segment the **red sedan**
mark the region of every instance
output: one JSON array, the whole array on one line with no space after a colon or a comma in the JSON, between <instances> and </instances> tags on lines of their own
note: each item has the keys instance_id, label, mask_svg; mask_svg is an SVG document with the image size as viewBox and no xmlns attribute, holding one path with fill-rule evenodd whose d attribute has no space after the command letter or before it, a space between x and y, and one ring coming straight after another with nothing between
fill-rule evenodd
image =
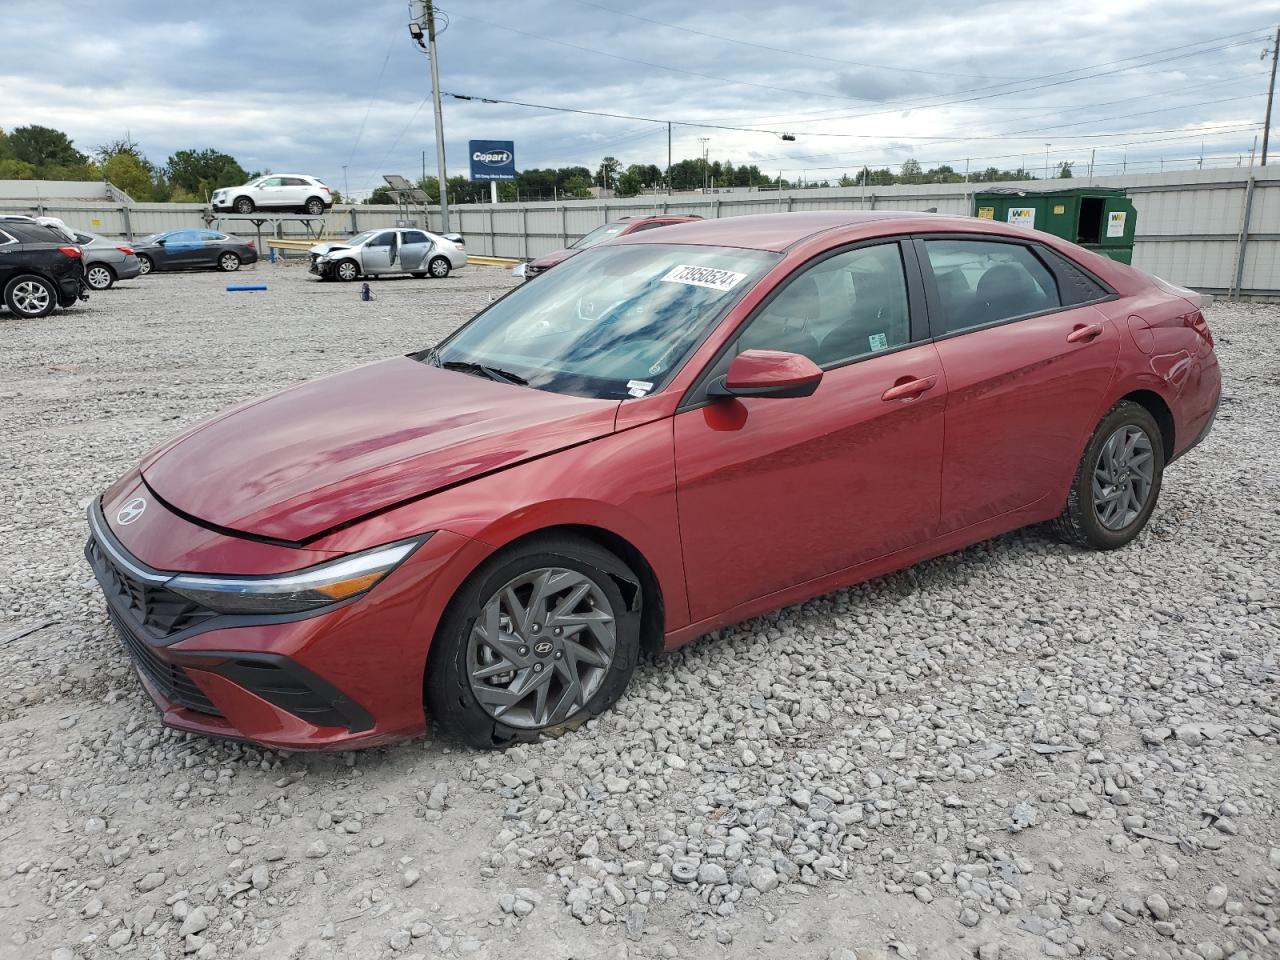
<instances>
[{"instance_id":1,"label":"red sedan","mask_svg":"<svg viewBox=\"0 0 1280 960\"><path fill-rule=\"evenodd\" d=\"M674 224L702 220L698 215L665 215L623 217L618 220L606 223L588 233L566 248L549 253L519 265L514 274L526 280L531 280L586 249L624 236Z\"/></svg>"},{"instance_id":2,"label":"red sedan","mask_svg":"<svg viewBox=\"0 0 1280 960\"><path fill-rule=\"evenodd\" d=\"M570 727L606 709L621 695L640 655L677 646L720 626L909 565L1021 526L1050 520L1068 542L1104 550L1124 546L1144 527L1156 503L1164 468L1208 432L1218 404L1221 376L1197 295L1048 235L981 220L910 214L805 213L699 221L598 246L493 303L437 346L285 390L226 412L159 446L90 507L88 554L119 632L170 726L286 748L351 748L421 734L430 720L480 746L502 745Z\"/></svg>"}]
</instances>

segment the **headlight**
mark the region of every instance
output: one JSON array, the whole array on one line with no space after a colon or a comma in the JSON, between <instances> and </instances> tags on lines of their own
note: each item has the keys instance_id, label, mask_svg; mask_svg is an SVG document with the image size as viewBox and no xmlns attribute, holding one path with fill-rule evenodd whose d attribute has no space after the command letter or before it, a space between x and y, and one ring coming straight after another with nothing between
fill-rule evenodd
<instances>
[{"instance_id":1,"label":"headlight","mask_svg":"<svg viewBox=\"0 0 1280 960\"><path fill-rule=\"evenodd\" d=\"M307 611L353 597L368 591L410 555L427 537L388 545L298 571L278 575L238 577L184 574L167 581L166 588L210 609L226 614L281 614Z\"/></svg>"}]
</instances>

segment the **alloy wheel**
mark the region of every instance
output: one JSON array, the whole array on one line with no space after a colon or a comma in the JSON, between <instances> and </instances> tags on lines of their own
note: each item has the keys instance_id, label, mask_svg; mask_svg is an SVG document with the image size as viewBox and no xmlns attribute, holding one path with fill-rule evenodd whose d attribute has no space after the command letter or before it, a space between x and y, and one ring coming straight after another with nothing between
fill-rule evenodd
<instances>
[{"instance_id":1,"label":"alloy wheel","mask_svg":"<svg viewBox=\"0 0 1280 960\"><path fill-rule=\"evenodd\" d=\"M468 640L467 666L470 688L480 706L494 719L514 728L539 729L561 723L585 707L599 689L613 663L616 647L616 625L612 606L604 590L583 572L557 567L530 570L509 582L488 599L475 621Z\"/></svg>"},{"instance_id":2,"label":"alloy wheel","mask_svg":"<svg viewBox=\"0 0 1280 960\"><path fill-rule=\"evenodd\" d=\"M41 314L49 308L52 294L48 287L41 283L33 280L20 281L12 290L12 302L18 311L24 314L33 315Z\"/></svg>"},{"instance_id":3,"label":"alloy wheel","mask_svg":"<svg viewBox=\"0 0 1280 960\"><path fill-rule=\"evenodd\" d=\"M337 273L340 279L344 281L350 281L355 279L358 273L356 265L350 261L344 261L337 266Z\"/></svg>"},{"instance_id":4,"label":"alloy wheel","mask_svg":"<svg viewBox=\"0 0 1280 960\"><path fill-rule=\"evenodd\" d=\"M447 261L442 258L435 258L430 265L430 271L433 277L440 278L446 276L449 271L449 265Z\"/></svg>"},{"instance_id":5,"label":"alloy wheel","mask_svg":"<svg viewBox=\"0 0 1280 960\"><path fill-rule=\"evenodd\" d=\"M111 277L110 273L107 268L100 265L95 265L90 267L86 273L86 281L90 287L96 290L100 290L104 289L110 285Z\"/></svg>"},{"instance_id":6,"label":"alloy wheel","mask_svg":"<svg viewBox=\"0 0 1280 960\"><path fill-rule=\"evenodd\" d=\"M1141 427L1128 423L1116 430L1103 445L1093 472L1093 504L1096 517L1101 525L1110 530L1120 530L1132 523L1141 515L1151 492L1154 476L1155 462L1151 439Z\"/></svg>"},{"instance_id":7,"label":"alloy wheel","mask_svg":"<svg viewBox=\"0 0 1280 960\"><path fill-rule=\"evenodd\" d=\"M153 264L149 257L143 256L139 258L140 268L140 275L147 275L153 270Z\"/></svg>"},{"instance_id":8,"label":"alloy wheel","mask_svg":"<svg viewBox=\"0 0 1280 960\"><path fill-rule=\"evenodd\" d=\"M220 260L221 269L227 272L231 272L237 270L240 265L240 260L235 254L229 253L224 253Z\"/></svg>"}]
</instances>

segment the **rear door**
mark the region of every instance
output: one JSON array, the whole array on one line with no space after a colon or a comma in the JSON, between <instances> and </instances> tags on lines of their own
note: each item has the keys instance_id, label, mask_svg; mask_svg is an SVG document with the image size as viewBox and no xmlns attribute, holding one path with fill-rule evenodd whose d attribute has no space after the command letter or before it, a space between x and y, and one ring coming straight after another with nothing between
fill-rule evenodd
<instances>
[{"instance_id":1,"label":"rear door","mask_svg":"<svg viewBox=\"0 0 1280 960\"><path fill-rule=\"evenodd\" d=\"M1038 244L992 237L941 235L916 240L930 301L930 324L948 384L940 533L952 531L1033 504L1065 486L1073 473L1115 369L1120 344L1118 328L1093 304L1111 298L1111 292L1068 260Z\"/></svg>"},{"instance_id":2,"label":"rear door","mask_svg":"<svg viewBox=\"0 0 1280 960\"><path fill-rule=\"evenodd\" d=\"M180 230L171 232L164 237L163 252L164 266L171 269L178 269L200 265L208 257L207 244L200 238L203 231L193 230Z\"/></svg>"},{"instance_id":3,"label":"rear door","mask_svg":"<svg viewBox=\"0 0 1280 960\"><path fill-rule=\"evenodd\" d=\"M283 177L282 202L292 207L302 208L311 191L310 185L300 177Z\"/></svg>"},{"instance_id":4,"label":"rear door","mask_svg":"<svg viewBox=\"0 0 1280 960\"><path fill-rule=\"evenodd\" d=\"M424 264L432 248L432 243L426 232L415 230L401 231L399 257L401 268L404 272L420 272L426 269Z\"/></svg>"},{"instance_id":5,"label":"rear door","mask_svg":"<svg viewBox=\"0 0 1280 960\"><path fill-rule=\"evenodd\" d=\"M706 397L702 384L691 392L674 422L679 518L692 617L701 621L753 600L929 539L937 528L946 386L936 348L927 339L922 290L912 246L883 241L832 252L797 269L743 325L737 339L703 377L703 384L723 374L734 356L745 349L773 349L806 355L824 369L824 377L813 396L801 398Z\"/></svg>"}]
</instances>

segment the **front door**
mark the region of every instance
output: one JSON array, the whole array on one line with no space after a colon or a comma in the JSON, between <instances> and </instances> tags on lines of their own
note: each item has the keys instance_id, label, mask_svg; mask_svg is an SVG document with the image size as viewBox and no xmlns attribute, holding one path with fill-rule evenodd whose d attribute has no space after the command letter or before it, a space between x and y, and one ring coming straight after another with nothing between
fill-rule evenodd
<instances>
[{"instance_id":1,"label":"front door","mask_svg":"<svg viewBox=\"0 0 1280 960\"><path fill-rule=\"evenodd\" d=\"M847 249L796 271L784 288L749 319L730 351L710 373L718 376L737 352L754 347L806 354L826 371L817 391L808 398L722 398L706 400L696 392L674 423L678 505L692 619L704 620L761 597L927 540L938 524L946 385L936 348L925 340L922 297L911 251L906 251L913 273L907 274L898 242Z\"/></svg>"},{"instance_id":2,"label":"front door","mask_svg":"<svg viewBox=\"0 0 1280 960\"><path fill-rule=\"evenodd\" d=\"M180 230L169 233L164 239L163 249L164 253L163 268L178 269L201 265L202 260L207 256L206 243L200 238L203 231L193 230Z\"/></svg>"},{"instance_id":3,"label":"front door","mask_svg":"<svg viewBox=\"0 0 1280 960\"><path fill-rule=\"evenodd\" d=\"M399 269L397 265L398 255L398 240L397 231L389 230L383 232L369 241L362 252L363 272L372 275L389 273Z\"/></svg>"},{"instance_id":4,"label":"front door","mask_svg":"<svg viewBox=\"0 0 1280 960\"><path fill-rule=\"evenodd\" d=\"M937 298L930 318L949 387L944 458L941 533L954 530L1030 505L1064 487L1075 468L1114 373L1119 347L1119 332L1106 315L1089 301L1106 299L1107 292L1079 270L1069 278L1056 273L1067 266L1050 253L1038 255L1032 245L993 239L924 239L922 260L931 271Z\"/></svg>"}]
</instances>

